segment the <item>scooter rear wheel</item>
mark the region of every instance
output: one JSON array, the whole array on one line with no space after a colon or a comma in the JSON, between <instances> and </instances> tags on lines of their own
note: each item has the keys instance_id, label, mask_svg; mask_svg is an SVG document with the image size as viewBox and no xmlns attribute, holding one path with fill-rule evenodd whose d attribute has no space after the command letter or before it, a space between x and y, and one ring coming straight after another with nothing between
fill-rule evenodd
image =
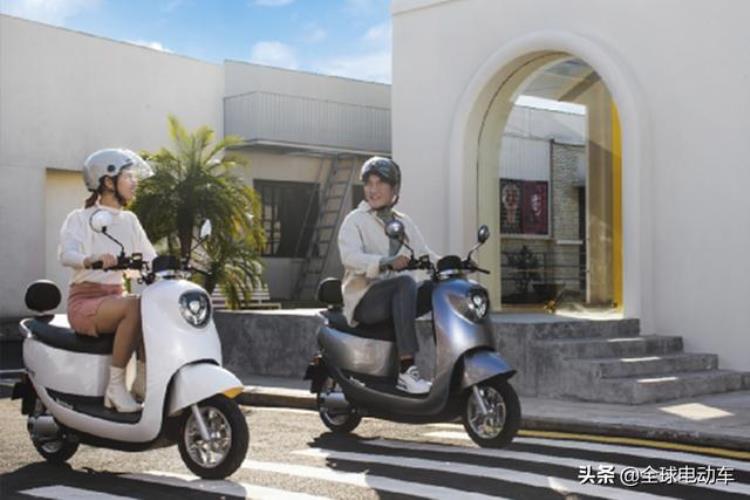
<instances>
[{"instance_id":1,"label":"scooter rear wheel","mask_svg":"<svg viewBox=\"0 0 750 500\"><path fill-rule=\"evenodd\" d=\"M320 392L318 392L316 399L316 404L321 420L328 429L335 433L344 434L349 433L355 429L361 421L362 417L357 413L356 409L350 406L347 411L332 412L323 405L323 399L322 395L336 391L337 383L331 377L327 377L321 386Z\"/></svg>"},{"instance_id":2,"label":"scooter rear wheel","mask_svg":"<svg viewBox=\"0 0 750 500\"><path fill-rule=\"evenodd\" d=\"M488 413L483 415L476 401L472 390L467 391L462 421L466 431L474 442L481 447L501 448L510 444L517 433L521 423L521 411L519 399L513 387L505 379L495 378L479 383L477 387Z\"/></svg>"},{"instance_id":3,"label":"scooter rear wheel","mask_svg":"<svg viewBox=\"0 0 750 500\"><path fill-rule=\"evenodd\" d=\"M249 433L245 418L235 401L222 395L216 395L199 403L198 408L205 423L210 437L210 442L205 442L201 437L197 422L190 408L185 410L181 419L178 445L180 454L187 467L195 474L204 479L223 479L235 472L245 458L248 449Z\"/></svg>"},{"instance_id":4,"label":"scooter rear wheel","mask_svg":"<svg viewBox=\"0 0 750 500\"><path fill-rule=\"evenodd\" d=\"M34 446L38 453L48 462L56 465L60 465L68 461L76 452L79 446L79 441L74 441L63 435L60 439L41 441L32 440Z\"/></svg>"}]
</instances>

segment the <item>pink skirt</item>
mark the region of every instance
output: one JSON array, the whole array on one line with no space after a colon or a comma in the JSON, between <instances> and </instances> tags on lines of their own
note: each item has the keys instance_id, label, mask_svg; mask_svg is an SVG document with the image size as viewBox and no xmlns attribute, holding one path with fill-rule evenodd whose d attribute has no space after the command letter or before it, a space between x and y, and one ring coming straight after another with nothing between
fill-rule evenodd
<instances>
[{"instance_id":1,"label":"pink skirt","mask_svg":"<svg viewBox=\"0 0 750 500\"><path fill-rule=\"evenodd\" d=\"M110 285L91 282L84 282L71 285L68 300L67 314L71 328L80 334L96 336L97 332L95 326L95 318L98 308L104 300L113 297L118 297L123 295L123 288L120 284Z\"/></svg>"}]
</instances>

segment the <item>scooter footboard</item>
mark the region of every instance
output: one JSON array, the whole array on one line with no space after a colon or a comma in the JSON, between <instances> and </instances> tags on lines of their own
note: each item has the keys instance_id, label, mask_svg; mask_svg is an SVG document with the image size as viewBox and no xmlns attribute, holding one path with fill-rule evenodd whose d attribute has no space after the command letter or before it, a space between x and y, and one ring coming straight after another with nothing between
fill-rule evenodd
<instances>
[{"instance_id":1,"label":"scooter footboard","mask_svg":"<svg viewBox=\"0 0 750 500\"><path fill-rule=\"evenodd\" d=\"M516 373L502 358L497 352L489 350L475 350L464 355L464 368L461 388L465 389L485 380L501 375L510 378Z\"/></svg>"},{"instance_id":2,"label":"scooter footboard","mask_svg":"<svg viewBox=\"0 0 750 500\"><path fill-rule=\"evenodd\" d=\"M207 363L199 363L184 366L178 370L173 379L168 409L168 415L173 416L181 410L191 405L217 394L223 393L229 397L235 397L243 391L244 385L236 376L219 366Z\"/></svg>"}]
</instances>

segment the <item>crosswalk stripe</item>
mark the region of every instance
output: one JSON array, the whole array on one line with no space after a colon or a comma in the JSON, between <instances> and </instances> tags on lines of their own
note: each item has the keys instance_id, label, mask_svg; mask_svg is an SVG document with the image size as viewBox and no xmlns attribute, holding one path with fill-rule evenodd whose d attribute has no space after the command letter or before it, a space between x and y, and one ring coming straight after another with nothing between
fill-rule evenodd
<instances>
[{"instance_id":1,"label":"crosswalk stripe","mask_svg":"<svg viewBox=\"0 0 750 500\"><path fill-rule=\"evenodd\" d=\"M514 470L465 464L456 462L419 459L393 455L381 455L336 451L316 448L291 452L299 455L312 457L391 465L396 463L400 467L420 469L488 478L509 482L544 488L552 488L561 493L578 493L596 496L604 496L613 498L641 500L671 498L667 497L612 487L588 484L582 484L576 481Z\"/></svg>"},{"instance_id":2,"label":"crosswalk stripe","mask_svg":"<svg viewBox=\"0 0 750 500\"><path fill-rule=\"evenodd\" d=\"M241 467L247 469L278 473L334 482L402 494L429 498L451 500L457 498L473 500L493 500L502 499L502 497L473 493L445 487L406 481L363 473L345 472L333 470L323 467L316 467L292 464L246 460Z\"/></svg>"},{"instance_id":3,"label":"crosswalk stripe","mask_svg":"<svg viewBox=\"0 0 750 500\"><path fill-rule=\"evenodd\" d=\"M612 466L618 475L627 465L608 462L596 461L592 463L587 463L579 458L560 457L548 454L541 454L501 449L474 448L424 443L407 442L382 439L368 440L366 444L392 449L424 451L457 454L457 453L496 458L500 458L570 467L577 470L583 465L606 466ZM678 483L686 486L706 488L720 491L725 493L730 492L750 495L750 486L743 484L728 483L717 484L695 483L696 484Z\"/></svg>"},{"instance_id":4,"label":"crosswalk stripe","mask_svg":"<svg viewBox=\"0 0 750 500\"><path fill-rule=\"evenodd\" d=\"M251 499L275 499L282 498L292 500L323 500L328 498L268 487L227 480L201 480L196 476L158 471L146 471L148 472L122 475L120 477L129 479L175 487L186 488L216 494Z\"/></svg>"},{"instance_id":5,"label":"crosswalk stripe","mask_svg":"<svg viewBox=\"0 0 750 500\"><path fill-rule=\"evenodd\" d=\"M578 450L603 452L630 455L642 458L649 458L681 463L685 462L718 467L730 467L737 470L750 471L750 462L719 458L682 452L672 452L649 448L611 445L581 441L554 440L537 438L522 438L518 437L512 442L520 444L529 444ZM429 437L453 439L466 441L471 439L465 433L446 431L438 431L422 434Z\"/></svg>"},{"instance_id":6,"label":"crosswalk stripe","mask_svg":"<svg viewBox=\"0 0 750 500\"><path fill-rule=\"evenodd\" d=\"M44 498L60 500L117 500L135 500L134 497L115 495L79 488L59 485L51 486L39 487L21 491L18 493L39 498Z\"/></svg>"}]
</instances>

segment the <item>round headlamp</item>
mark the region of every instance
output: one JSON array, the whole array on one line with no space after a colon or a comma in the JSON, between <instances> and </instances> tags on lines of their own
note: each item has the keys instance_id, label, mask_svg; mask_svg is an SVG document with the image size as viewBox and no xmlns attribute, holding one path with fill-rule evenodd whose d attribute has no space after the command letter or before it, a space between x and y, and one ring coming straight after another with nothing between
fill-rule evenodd
<instances>
[{"instance_id":1,"label":"round headlamp","mask_svg":"<svg viewBox=\"0 0 750 500\"><path fill-rule=\"evenodd\" d=\"M487 314L489 310L489 299L486 293L482 290L473 290L468 293L467 301L468 309L473 313L474 319L479 320L483 319Z\"/></svg>"},{"instance_id":2,"label":"round headlamp","mask_svg":"<svg viewBox=\"0 0 750 500\"><path fill-rule=\"evenodd\" d=\"M182 294L179 300L180 311L183 318L191 325L195 327L203 327L211 320L211 307L210 300L207 294L199 291L191 291Z\"/></svg>"}]
</instances>

